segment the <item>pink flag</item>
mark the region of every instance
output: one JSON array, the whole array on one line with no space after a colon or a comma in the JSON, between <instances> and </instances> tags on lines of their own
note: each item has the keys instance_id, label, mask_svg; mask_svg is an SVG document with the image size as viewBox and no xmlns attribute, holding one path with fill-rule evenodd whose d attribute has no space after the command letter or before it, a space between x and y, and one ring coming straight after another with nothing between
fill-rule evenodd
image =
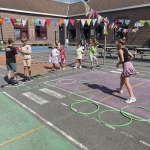
<instances>
[{"instance_id":1,"label":"pink flag","mask_svg":"<svg viewBox=\"0 0 150 150\"><path fill-rule=\"evenodd\" d=\"M11 22L14 27L16 20L15 18L10 18Z\"/></svg>"},{"instance_id":2,"label":"pink flag","mask_svg":"<svg viewBox=\"0 0 150 150\"><path fill-rule=\"evenodd\" d=\"M70 23L71 23L73 27L75 23L75 20L74 19L70 19Z\"/></svg>"}]
</instances>

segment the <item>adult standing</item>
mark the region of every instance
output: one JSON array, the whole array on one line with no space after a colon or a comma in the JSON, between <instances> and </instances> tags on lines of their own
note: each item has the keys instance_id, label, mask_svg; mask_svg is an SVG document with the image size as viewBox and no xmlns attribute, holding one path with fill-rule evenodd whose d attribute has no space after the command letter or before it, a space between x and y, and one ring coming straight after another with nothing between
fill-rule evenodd
<instances>
[{"instance_id":1,"label":"adult standing","mask_svg":"<svg viewBox=\"0 0 150 150\"><path fill-rule=\"evenodd\" d=\"M17 52L15 47L13 47L13 44L14 42L12 38L9 38L8 40L8 44L9 44L7 48L6 49L6 61L8 73L8 84L13 84L11 85L18 84L17 77L17 66L16 62ZM15 79L11 80L12 76L11 78L11 74L12 70L14 74L14 78Z\"/></svg>"}]
</instances>

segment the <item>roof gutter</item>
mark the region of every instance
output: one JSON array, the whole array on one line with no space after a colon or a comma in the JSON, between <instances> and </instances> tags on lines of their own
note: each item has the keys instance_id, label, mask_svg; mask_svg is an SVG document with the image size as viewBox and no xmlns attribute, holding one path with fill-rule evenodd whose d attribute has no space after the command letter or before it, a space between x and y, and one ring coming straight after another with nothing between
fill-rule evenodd
<instances>
[{"instance_id":1,"label":"roof gutter","mask_svg":"<svg viewBox=\"0 0 150 150\"><path fill-rule=\"evenodd\" d=\"M123 10L132 9L144 7L146 7L150 6L150 3L146 4L138 5L132 6L124 7L113 9L106 10L98 11L96 12L99 13L103 13L110 12ZM72 17L85 15L85 13L80 14L70 15L67 17Z\"/></svg>"},{"instance_id":2,"label":"roof gutter","mask_svg":"<svg viewBox=\"0 0 150 150\"><path fill-rule=\"evenodd\" d=\"M43 15L47 16L60 17L65 17L65 18L69 16L67 15L60 15L47 13L37 12L30 11L20 10L15 9L3 8L0 7L0 10L13 12L17 12L29 14Z\"/></svg>"}]
</instances>

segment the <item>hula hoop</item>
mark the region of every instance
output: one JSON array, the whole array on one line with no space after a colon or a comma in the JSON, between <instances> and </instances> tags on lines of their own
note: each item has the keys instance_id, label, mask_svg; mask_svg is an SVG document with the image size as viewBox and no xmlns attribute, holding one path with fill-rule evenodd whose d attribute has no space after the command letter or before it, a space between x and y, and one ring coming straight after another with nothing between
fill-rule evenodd
<instances>
[{"instance_id":1,"label":"hula hoop","mask_svg":"<svg viewBox=\"0 0 150 150\"><path fill-rule=\"evenodd\" d=\"M72 84L76 83L76 80L74 79L62 79L57 81L59 82L57 83L64 84ZM65 80L63 81L69 80L67 81L71 80L75 80L73 82L69 83L62 83L61 81Z\"/></svg>"},{"instance_id":2,"label":"hula hoop","mask_svg":"<svg viewBox=\"0 0 150 150\"><path fill-rule=\"evenodd\" d=\"M123 127L127 126L132 123L132 118L128 117L127 118L131 120L127 123L118 125L116 124L109 124L104 121L101 119L101 115L106 112L121 112L118 110L105 110L101 112L100 112L98 116L98 120L102 123L108 126L117 127Z\"/></svg>"},{"instance_id":3,"label":"hula hoop","mask_svg":"<svg viewBox=\"0 0 150 150\"><path fill-rule=\"evenodd\" d=\"M75 101L87 101L92 100L92 95L90 93L84 92L85 93L91 96L89 97L91 98L83 98L83 100L80 99L78 100L71 97L73 95L80 94L80 93L83 94L83 92L73 92L75 93L70 93L68 97L69 97L70 100ZM77 95L77 96L78 96L79 95Z\"/></svg>"},{"instance_id":4,"label":"hula hoop","mask_svg":"<svg viewBox=\"0 0 150 150\"><path fill-rule=\"evenodd\" d=\"M141 122L146 122L150 121L150 119L139 119L132 117L129 113L125 112L124 113L124 109L133 107L136 108L140 108L147 111L148 112L150 112L150 110L149 110L145 108L140 106L134 106L136 105L132 106L127 106L123 107L120 111L122 115L128 118L132 118L130 119L135 120Z\"/></svg>"},{"instance_id":5,"label":"hula hoop","mask_svg":"<svg viewBox=\"0 0 150 150\"><path fill-rule=\"evenodd\" d=\"M26 84L28 85L22 84L17 86L17 89L20 90L32 90L38 87L38 84L28 83ZM28 86L29 85L34 85L34 87L30 88L31 87L23 88L19 88L22 86Z\"/></svg>"},{"instance_id":6,"label":"hula hoop","mask_svg":"<svg viewBox=\"0 0 150 150\"><path fill-rule=\"evenodd\" d=\"M55 81L51 81L54 82L54 85L48 84L50 85L45 84L47 85L41 85L48 82L52 82L50 81L44 81L46 82L41 82L37 85L44 88L46 88L52 86L54 86L58 83Z\"/></svg>"},{"instance_id":7,"label":"hula hoop","mask_svg":"<svg viewBox=\"0 0 150 150\"><path fill-rule=\"evenodd\" d=\"M78 114L82 114L85 115L88 114L86 115L97 113L95 112L99 111L100 107L97 103L88 101L78 101L74 103L73 103L70 108L71 108L72 111ZM78 103L88 103L93 104L97 106L97 109L95 111L91 112L79 112L75 109L72 107L76 104L80 104Z\"/></svg>"}]
</instances>

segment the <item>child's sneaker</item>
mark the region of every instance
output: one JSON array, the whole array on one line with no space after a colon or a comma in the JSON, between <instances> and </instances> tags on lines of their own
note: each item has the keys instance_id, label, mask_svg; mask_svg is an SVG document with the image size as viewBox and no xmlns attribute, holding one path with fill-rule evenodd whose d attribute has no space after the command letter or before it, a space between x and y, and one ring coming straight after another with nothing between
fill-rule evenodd
<instances>
[{"instance_id":1,"label":"child's sneaker","mask_svg":"<svg viewBox=\"0 0 150 150\"><path fill-rule=\"evenodd\" d=\"M130 97L129 99L124 102L127 103L132 103L136 102L136 98L134 97Z\"/></svg>"},{"instance_id":2,"label":"child's sneaker","mask_svg":"<svg viewBox=\"0 0 150 150\"><path fill-rule=\"evenodd\" d=\"M73 69L77 69L76 65L74 68L73 66Z\"/></svg>"},{"instance_id":3,"label":"child's sneaker","mask_svg":"<svg viewBox=\"0 0 150 150\"><path fill-rule=\"evenodd\" d=\"M82 66L80 66L79 69L82 69Z\"/></svg>"},{"instance_id":4,"label":"child's sneaker","mask_svg":"<svg viewBox=\"0 0 150 150\"><path fill-rule=\"evenodd\" d=\"M93 67L92 65L91 70L95 68Z\"/></svg>"},{"instance_id":5,"label":"child's sneaker","mask_svg":"<svg viewBox=\"0 0 150 150\"><path fill-rule=\"evenodd\" d=\"M97 64L97 68L101 68L98 66Z\"/></svg>"},{"instance_id":6,"label":"child's sneaker","mask_svg":"<svg viewBox=\"0 0 150 150\"><path fill-rule=\"evenodd\" d=\"M52 71L56 71L57 70L53 68Z\"/></svg>"},{"instance_id":7,"label":"child's sneaker","mask_svg":"<svg viewBox=\"0 0 150 150\"><path fill-rule=\"evenodd\" d=\"M64 70L65 70L65 68L61 69Z\"/></svg>"},{"instance_id":8,"label":"child's sneaker","mask_svg":"<svg viewBox=\"0 0 150 150\"><path fill-rule=\"evenodd\" d=\"M120 88L118 88L116 89L119 94L123 94L123 92L124 91L120 90Z\"/></svg>"},{"instance_id":9,"label":"child's sneaker","mask_svg":"<svg viewBox=\"0 0 150 150\"><path fill-rule=\"evenodd\" d=\"M62 70L61 66L60 69L61 70Z\"/></svg>"}]
</instances>

